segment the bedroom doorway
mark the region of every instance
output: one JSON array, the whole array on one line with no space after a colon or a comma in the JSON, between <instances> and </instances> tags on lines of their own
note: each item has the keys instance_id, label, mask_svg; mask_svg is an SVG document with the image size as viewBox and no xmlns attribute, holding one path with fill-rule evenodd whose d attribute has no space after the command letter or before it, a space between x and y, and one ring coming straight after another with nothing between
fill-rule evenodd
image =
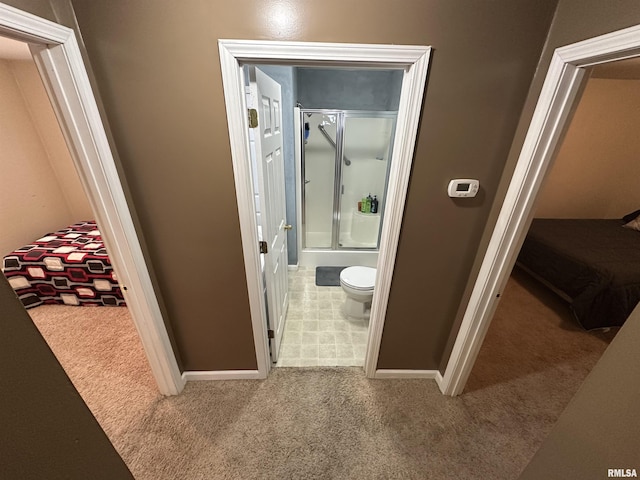
<instances>
[{"instance_id":1,"label":"bedroom doorway","mask_svg":"<svg viewBox=\"0 0 640 480\"><path fill-rule=\"evenodd\" d=\"M3 273L26 309L31 319L93 414L107 432L110 425L135 421L140 412L129 407L132 396L149 399L158 397L158 388L151 371L100 234L92 208L84 192L65 141L36 67L26 43L0 37L0 143L0 165L5 181L0 194L0 232L0 249Z\"/></svg>"},{"instance_id":2,"label":"bedroom doorway","mask_svg":"<svg viewBox=\"0 0 640 480\"><path fill-rule=\"evenodd\" d=\"M557 49L554 55L518 161L468 305L440 386L444 394L457 395L462 393L479 352L505 286L533 216L533 208L546 173L553 160L578 98L585 84L588 67L633 58L640 55L640 25Z\"/></svg>"},{"instance_id":3,"label":"bedroom doorway","mask_svg":"<svg viewBox=\"0 0 640 480\"><path fill-rule=\"evenodd\" d=\"M523 378L544 371L545 382L528 382L529 393L541 395L556 381L555 391L566 400L574 393L612 340L638 300L637 282L640 278L637 265L638 232L624 227L624 215L632 217L640 203L636 180L640 174L640 139L636 134L640 121L640 61L630 58L589 68L587 81L556 154L535 201L533 219L506 285L466 387L466 393ZM618 280L614 289L608 289L609 278L604 272L612 272ZM488 367L497 363L503 364L498 374L491 374Z\"/></svg>"},{"instance_id":4,"label":"bedroom doorway","mask_svg":"<svg viewBox=\"0 0 640 480\"><path fill-rule=\"evenodd\" d=\"M0 3L0 35L29 44L29 49L38 69L73 157L76 168L102 230L102 235L115 267L119 274L119 283L126 292L127 302L155 380L161 393L167 395L179 394L185 382L179 369L160 310L126 198L116 168L112 153L74 33L71 29Z\"/></svg>"}]
</instances>

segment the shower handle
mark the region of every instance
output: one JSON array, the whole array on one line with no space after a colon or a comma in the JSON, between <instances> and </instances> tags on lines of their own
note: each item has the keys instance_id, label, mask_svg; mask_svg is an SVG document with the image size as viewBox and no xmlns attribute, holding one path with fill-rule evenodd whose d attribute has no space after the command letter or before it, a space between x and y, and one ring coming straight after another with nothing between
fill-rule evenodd
<instances>
[{"instance_id":1,"label":"shower handle","mask_svg":"<svg viewBox=\"0 0 640 480\"><path fill-rule=\"evenodd\" d=\"M310 180L305 179L304 181L305 185L311 182L310 181Z\"/></svg>"}]
</instances>

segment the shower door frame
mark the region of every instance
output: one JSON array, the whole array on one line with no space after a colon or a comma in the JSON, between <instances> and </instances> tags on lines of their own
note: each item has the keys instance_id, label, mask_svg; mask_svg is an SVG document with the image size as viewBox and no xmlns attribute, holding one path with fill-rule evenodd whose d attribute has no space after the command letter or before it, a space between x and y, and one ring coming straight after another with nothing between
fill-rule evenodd
<instances>
[{"instance_id":1,"label":"shower door frame","mask_svg":"<svg viewBox=\"0 0 640 480\"><path fill-rule=\"evenodd\" d=\"M301 148L298 156L299 166L299 174L296 179L300 190L299 216L300 220L298 224L301 228L301 235L298 235L298 248L300 252L309 251L350 251L375 252L379 249L386 202L386 197L392 160L398 111L334 109L298 108L300 125L298 129L298 135ZM382 207L380 211L380 225L378 229L376 247L342 247L339 240L340 234L342 206L342 170L344 162L344 142L345 126L347 118L391 118L393 122L390 138L386 171L382 199ZM334 161L334 184L331 241L331 247L308 247L306 243L306 201L305 186L307 182L305 169L304 114L337 115Z\"/></svg>"},{"instance_id":2,"label":"shower door frame","mask_svg":"<svg viewBox=\"0 0 640 480\"><path fill-rule=\"evenodd\" d=\"M308 113L312 114L329 115L336 115L337 119L336 126L336 132L334 160L334 182L331 237L331 246L327 248L323 247L312 247L310 248L328 251L334 250L338 242L336 235L336 222L339 222L339 212L336 216L336 202L339 202L339 189L337 179L341 178L341 165L337 158L343 158L343 125L344 119L343 110L333 109L319 109L299 108L300 116L299 140L301 145L299 158L300 162L300 174L296 180L300 185L301 196L300 209L300 215L301 221L298 223L303 231L298 236L299 240L298 243L303 249L307 249L306 242L306 199L305 186L306 184L304 136L304 115Z\"/></svg>"}]
</instances>

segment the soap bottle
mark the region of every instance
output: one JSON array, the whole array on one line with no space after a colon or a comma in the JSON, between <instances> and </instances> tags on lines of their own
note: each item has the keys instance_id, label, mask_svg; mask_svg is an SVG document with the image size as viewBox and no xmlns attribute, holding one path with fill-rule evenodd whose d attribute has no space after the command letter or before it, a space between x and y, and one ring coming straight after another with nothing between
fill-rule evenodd
<instances>
[{"instance_id":1,"label":"soap bottle","mask_svg":"<svg viewBox=\"0 0 640 480\"><path fill-rule=\"evenodd\" d=\"M370 194L369 194L366 199L366 204L365 211L366 213L370 213L371 211L371 206L372 198Z\"/></svg>"},{"instance_id":2,"label":"soap bottle","mask_svg":"<svg viewBox=\"0 0 640 480\"><path fill-rule=\"evenodd\" d=\"M378 211L378 202L377 195L374 195L373 199L371 202L371 213L377 213Z\"/></svg>"},{"instance_id":3,"label":"soap bottle","mask_svg":"<svg viewBox=\"0 0 640 480\"><path fill-rule=\"evenodd\" d=\"M363 196L362 200L361 201L361 207L360 211L363 213L367 212L366 211L366 197Z\"/></svg>"}]
</instances>

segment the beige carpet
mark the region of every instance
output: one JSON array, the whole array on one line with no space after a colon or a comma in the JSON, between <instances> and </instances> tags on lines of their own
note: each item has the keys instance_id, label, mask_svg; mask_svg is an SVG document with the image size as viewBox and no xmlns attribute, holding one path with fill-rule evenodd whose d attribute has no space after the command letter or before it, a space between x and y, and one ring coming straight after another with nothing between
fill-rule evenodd
<instances>
[{"instance_id":1,"label":"beige carpet","mask_svg":"<svg viewBox=\"0 0 640 480\"><path fill-rule=\"evenodd\" d=\"M69 322L82 323L80 335L57 333L52 347L137 479L490 479L514 479L519 475L581 382L606 347L615 332L585 333L578 328L561 302L517 271L507 289L464 395L457 398L442 397L433 381L411 380L367 380L359 368L275 368L266 381L190 382L181 396L160 399L155 393L148 373L139 369L144 363L128 319L111 318L85 322L69 315ZM33 312L42 331L63 329L57 320L52 328L41 307ZM118 333L111 333L108 322L118 322ZM105 355L97 361L84 356ZM100 354L88 352L95 347L104 351ZM127 365L136 364L134 372Z\"/></svg>"},{"instance_id":2,"label":"beige carpet","mask_svg":"<svg viewBox=\"0 0 640 480\"><path fill-rule=\"evenodd\" d=\"M79 307L56 305L44 305L28 310L29 314L96 418L118 450L122 452L127 444L127 433L148 413L150 405L161 399L133 324L126 308L122 307Z\"/></svg>"}]
</instances>

